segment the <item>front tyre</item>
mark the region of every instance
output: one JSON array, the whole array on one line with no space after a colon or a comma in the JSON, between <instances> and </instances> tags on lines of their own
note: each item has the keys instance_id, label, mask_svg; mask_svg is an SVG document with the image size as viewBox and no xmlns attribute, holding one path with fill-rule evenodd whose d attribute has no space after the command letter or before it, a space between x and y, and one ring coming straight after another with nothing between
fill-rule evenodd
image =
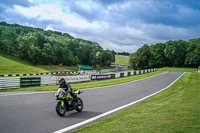
<instances>
[{"instance_id":1,"label":"front tyre","mask_svg":"<svg viewBox=\"0 0 200 133\"><path fill-rule=\"evenodd\" d=\"M65 104L62 108L61 103L62 102L57 102L56 105L56 111L58 115L62 117L63 116L65 115L66 111Z\"/></svg>"},{"instance_id":2,"label":"front tyre","mask_svg":"<svg viewBox=\"0 0 200 133\"><path fill-rule=\"evenodd\" d=\"M81 99L79 98L77 98L77 104L75 109L77 112L81 112L83 109L83 103Z\"/></svg>"}]
</instances>

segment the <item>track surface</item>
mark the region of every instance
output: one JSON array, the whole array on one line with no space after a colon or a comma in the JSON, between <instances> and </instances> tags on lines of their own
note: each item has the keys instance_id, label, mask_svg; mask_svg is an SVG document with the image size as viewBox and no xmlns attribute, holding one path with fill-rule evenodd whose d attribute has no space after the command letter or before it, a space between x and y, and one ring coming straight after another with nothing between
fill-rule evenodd
<instances>
[{"instance_id":1,"label":"track surface","mask_svg":"<svg viewBox=\"0 0 200 133\"><path fill-rule=\"evenodd\" d=\"M177 72L168 72L166 73L149 78L133 82L125 83L125 84L106 87L102 87L91 89L82 90L84 91L80 96L84 103L84 108L83 112L79 113L75 111L67 112L65 117L60 117L56 114L55 107L56 102L54 98L54 92L44 93L28 94L18 95L0 94L0 132L3 133L39 133L47 133L57 131L59 130L75 124L96 116L116 108L137 100L156 92L166 87L179 77L183 73Z\"/></svg>"}]
</instances>

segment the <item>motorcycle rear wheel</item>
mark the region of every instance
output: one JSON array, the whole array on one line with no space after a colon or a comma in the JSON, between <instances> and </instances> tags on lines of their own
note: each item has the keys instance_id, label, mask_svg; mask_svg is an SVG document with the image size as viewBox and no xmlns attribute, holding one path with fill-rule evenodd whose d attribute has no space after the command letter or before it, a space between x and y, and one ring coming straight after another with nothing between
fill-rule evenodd
<instances>
[{"instance_id":1,"label":"motorcycle rear wheel","mask_svg":"<svg viewBox=\"0 0 200 133\"><path fill-rule=\"evenodd\" d=\"M62 117L63 116L65 115L66 111L65 104L63 108L61 105L61 102L57 102L56 105L56 111L58 115Z\"/></svg>"}]
</instances>

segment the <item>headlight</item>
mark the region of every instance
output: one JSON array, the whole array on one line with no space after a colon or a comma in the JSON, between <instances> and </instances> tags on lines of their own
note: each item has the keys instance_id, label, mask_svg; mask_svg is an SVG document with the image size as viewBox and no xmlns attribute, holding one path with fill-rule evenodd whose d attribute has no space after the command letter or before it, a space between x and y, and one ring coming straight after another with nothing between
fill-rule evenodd
<instances>
[{"instance_id":1,"label":"headlight","mask_svg":"<svg viewBox=\"0 0 200 133\"><path fill-rule=\"evenodd\" d=\"M59 96L59 98L64 96L64 93L60 93Z\"/></svg>"},{"instance_id":2,"label":"headlight","mask_svg":"<svg viewBox=\"0 0 200 133\"><path fill-rule=\"evenodd\" d=\"M57 92L56 91L55 96L56 98L60 98L64 96L65 94L65 92L63 88L59 88Z\"/></svg>"}]
</instances>

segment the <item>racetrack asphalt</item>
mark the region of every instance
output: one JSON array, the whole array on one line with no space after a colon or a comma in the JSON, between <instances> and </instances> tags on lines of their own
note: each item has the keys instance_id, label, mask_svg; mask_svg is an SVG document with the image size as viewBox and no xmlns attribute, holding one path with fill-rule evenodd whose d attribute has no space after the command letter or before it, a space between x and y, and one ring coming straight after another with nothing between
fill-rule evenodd
<instances>
[{"instance_id":1,"label":"racetrack asphalt","mask_svg":"<svg viewBox=\"0 0 200 133\"><path fill-rule=\"evenodd\" d=\"M168 72L163 74L162 74L141 80L136 81L123 84L96 88L84 89L82 94L78 96L82 98L84 104L84 108L82 112L71 111L66 113L65 117L58 116L55 110L56 101L54 98L54 92L29 92L7 93L0 93L0 132L3 133L46 133L58 131L61 129L68 127L99 115L127 104L159 91L168 86L172 83L184 73L178 72Z\"/></svg>"}]
</instances>

